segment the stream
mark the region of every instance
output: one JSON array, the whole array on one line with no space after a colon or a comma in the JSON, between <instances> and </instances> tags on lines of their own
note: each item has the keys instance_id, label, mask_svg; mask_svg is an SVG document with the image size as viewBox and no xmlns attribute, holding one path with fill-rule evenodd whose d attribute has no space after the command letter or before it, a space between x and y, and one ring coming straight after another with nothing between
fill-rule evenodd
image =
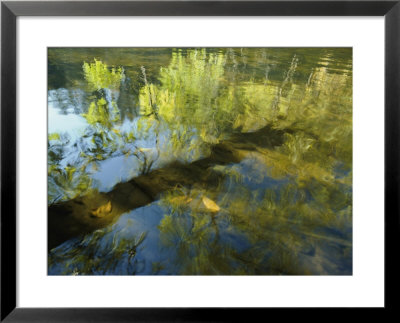
<instances>
[{"instance_id":1,"label":"stream","mask_svg":"<svg viewBox=\"0 0 400 323\"><path fill-rule=\"evenodd\" d=\"M48 275L352 275L352 48L48 48Z\"/></svg>"}]
</instances>

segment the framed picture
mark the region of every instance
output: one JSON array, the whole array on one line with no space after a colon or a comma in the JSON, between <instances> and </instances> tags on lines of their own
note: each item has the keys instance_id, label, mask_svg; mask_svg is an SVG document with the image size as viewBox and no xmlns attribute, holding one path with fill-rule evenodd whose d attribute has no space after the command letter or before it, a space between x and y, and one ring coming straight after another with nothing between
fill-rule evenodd
<instances>
[{"instance_id":1,"label":"framed picture","mask_svg":"<svg viewBox=\"0 0 400 323\"><path fill-rule=\"evenodd\" d=\"M400 4L396 1L146 1L37 2L7 1L2 2L1 67L1 319L7 322L28 321L76 322L91 321L235 321L242 315L258 315L271 308L395 308L393 294L399 282L394 270L398 232L398 159Z\"/></svg>"}]
</instances>

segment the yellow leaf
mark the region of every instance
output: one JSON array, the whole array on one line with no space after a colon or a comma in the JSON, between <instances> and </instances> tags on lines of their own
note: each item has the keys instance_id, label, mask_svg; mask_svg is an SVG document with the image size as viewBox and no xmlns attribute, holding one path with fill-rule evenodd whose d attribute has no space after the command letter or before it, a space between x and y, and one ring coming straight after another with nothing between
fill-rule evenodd
<instances>
[{"instance_id":1,"label":"yellow leaf","mask_svg":"<svg viewBox=\"0 0 400 323\"><path fill-rule=\"evenodd\" d=\"M212 200L206 197L203 197L202 200L202 202L207 209L212 212L218 212L220 209L220 207Z\"/></svg>"},{"instance_id":2,"label":"yellow leaf","mask_svg":"<svg viewBox=\"0 0 400 323\"><path fill-rule=\"evenodd\" d=\"M109 214L112 210L112 205L110 200L109 202L92 211L91 210L91 215L95 216L96 217L103 217Z\"/></svg>"}]
</instances>

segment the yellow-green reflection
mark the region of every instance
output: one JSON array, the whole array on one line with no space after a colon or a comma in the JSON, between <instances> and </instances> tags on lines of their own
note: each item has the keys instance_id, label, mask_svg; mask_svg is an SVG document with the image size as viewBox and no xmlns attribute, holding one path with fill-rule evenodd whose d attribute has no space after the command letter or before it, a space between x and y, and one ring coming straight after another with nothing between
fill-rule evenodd
<instances>
[{"instance_id":1,"label":"yellow-green reflection","mask_svg":"<svg viewBox=\"0 0 400 323\"><path fill-rule=\"evenodd\" d=\"M124 77L123 69L121 67L117 68L112 68L110 69L107 65L100 61L95 59L93 63L88 63L84 62L83 67L84 75L87 82L91 90L93 91L97 90L98 91L105 88L119 88L120 82Z\"/></svg>"},{"instance_id":2,"label":"yellow-green reflection","mask_svg":"<svg viewBox=\"0 0 400 323\"><path fill-rule=\"evenodd\" d=\"M75 230L64 229L65 237L72 238L80 229L88 243L75 245L64 256L72 261L62 273L69 274L75 269L82 274L120 273L125 274L302 274L351 273L352 183L352 87L351 50L347 49L173 49L168 65L163 54L162 63L139 61L128 67L117 64L110 68L101 59L82 66L84 77L88 90L86 108L79 114L86 120L87 126L83 137L75 142L62 133L49 133L49 193L50 213L54 215L64 210L80 228ZM136 216L136 209L150 204L150 208L157 206L160 217L158 224L145 228L157 236L127 236L110 249L122 248L120 256L115 256L113 267L99 260L94 264L91 258L107 252L103 236L118 237L120 218ZM122 156L134 159L137 170L131 178L104 193L94 189L92 175L102 169L103 162ZM135 246L139 240L143 250L159 254L147 264L128 265L122 270L119 264L135 259L146 262L145 251L137 251ZM88 216L103 205L113 206L109 218L95 219ZM130 92L124 96L134 98L135 108L124 115L123 90ZM76 159L66 164L66 154L77 149L70 147L80 147ZM60 257L66 249L60 248L49 257ZM88 258L86 249L95 250ZM157 248L152 244L158 238Z\"/></svg>"}]
</instances>

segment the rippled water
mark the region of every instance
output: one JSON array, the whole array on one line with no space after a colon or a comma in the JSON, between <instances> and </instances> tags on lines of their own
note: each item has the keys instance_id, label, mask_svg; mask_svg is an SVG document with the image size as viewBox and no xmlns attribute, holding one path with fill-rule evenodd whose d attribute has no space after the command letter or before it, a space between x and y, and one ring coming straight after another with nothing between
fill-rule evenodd
<instances>
[{"instance_id":1,"label":"rippled water","mask_svg":"<svg viewBox=\"0 0 400 323\"><path fill-rule=\"evenodd\" d=\"M49 48L48 53L48 274L53 275L352 275L352 50L348 48Z\"/></svg>"}]
</instances>

